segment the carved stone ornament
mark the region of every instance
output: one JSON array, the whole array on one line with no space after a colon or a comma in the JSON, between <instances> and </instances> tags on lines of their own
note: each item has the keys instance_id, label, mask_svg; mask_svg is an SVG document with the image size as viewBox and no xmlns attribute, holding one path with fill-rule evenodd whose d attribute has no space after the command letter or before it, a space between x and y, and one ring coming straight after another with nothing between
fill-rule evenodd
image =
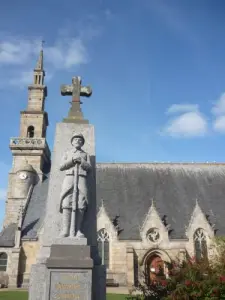
<instances>
[{"instance_id":1,"label":"carved stone ornament","mask_svg":"<svg viewBox=\"0 0 225 300\"><path fill-rule=\"evenodd\" d=\"M199 241L201 244L201 242L206 240L206 237L203 229L201 228L200 228L196 230L194 235L194 239L195 241Z\"/></svg>"},{"instance_id":2,"label":"carved stone ornament","mask_svg":"<svg viewBox=\"0 0 225 300\"><path fill-rule=\"evenodd\" d=\"M43 145L45 143L45 139L43 138L11 138L10 143L16 145Z\"/></svg>"},{"instance_id":3,"label":"carved stone ornament","mask_svg":"<svg viewBox=\"0 0 225 300\"><path fill-rule=\"evenodd\" d=\"M100 230L99 230L97 239L100 243L101 242L109 241L109 235L105 228L104 228Z\"/></svg>"},{"instance_id":4,"label":"carved stone ornament","mask_svg":"<svg viewBox=\"0 0 225 300\"><path fill-rule=\"evenodd\" d=\"M60 171L65 171L65 177L62 186L60 198L60 211L62 214L62 229L59 237L65 237L69 236L72 237L83 238L82 227L83 219L88 203L88 187L87 180L88 174L91 168L90 158L88 154L81 149L85 142L85 140L82 134L74 134L71 139L71 143L73 147L70 151L64 153L60 166Z\"/></svg>"},{"instance_id":5,"label":"carved stone ornament","mask_svg":"<svg viewBox=\"0 0 225 300\"><path fill-rule=\"evenodd\" d=\"M147 239L150 241L154 243L159 241L160 237L159 230L158 228L151 228L147 233Z\"/></svg>"}]
</instances>

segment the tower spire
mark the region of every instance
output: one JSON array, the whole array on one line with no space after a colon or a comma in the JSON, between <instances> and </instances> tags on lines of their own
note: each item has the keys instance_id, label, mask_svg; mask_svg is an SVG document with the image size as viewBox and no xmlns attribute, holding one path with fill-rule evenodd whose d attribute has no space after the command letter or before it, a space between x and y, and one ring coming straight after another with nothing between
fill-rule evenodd
<instances>
[{"instance_id":1,"label":"tower spire","mask_svg":"<svg viewBox=\"0 0 225 300\"><path fill-rule=\"evenodd\" d=\"M44 71L43 68L43 48L45 41L41 41L41 49L40 51L38 60L34 71Z\"/></svg>"},{"instance_id":2,"label":"tower spire","mask_svg":"<svg viewBox=\"0 0 225 300\"><path fill-rule=\"evenodd\" d=\"M35 71L43 71L43 49L41 49L40 52L39 56L35 69Z\"/></svg>"},{"instance_id":3,"label":"tower spire","mask_svg":"<svg viewBox=\"0 0 225 300\"><path fill-rule=\"evenodd\" d=\"M34 69L34 74L33 85L44 85L44 81L45 73L43 65L43 47L44 41L42 41L41 44L41 48L38 59L36 65L36 67Z\"/></svg>"}]
</instances>

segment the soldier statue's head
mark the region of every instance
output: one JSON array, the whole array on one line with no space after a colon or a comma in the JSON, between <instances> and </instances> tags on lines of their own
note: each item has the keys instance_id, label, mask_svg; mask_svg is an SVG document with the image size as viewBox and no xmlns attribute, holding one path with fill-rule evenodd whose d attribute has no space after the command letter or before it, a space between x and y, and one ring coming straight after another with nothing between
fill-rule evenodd
<instances>
[{"instance_id":1,"label":"soldier statue's head","mask_svg":"<svg viewBox=\"0 0 225 300\"><path fill-rule=\"evenodd\" d=\"M77 149L79 149L84 145L85 141L84 136L81 134L74 134L71 139L71 142L72 146L73 146Z\"/></svg>"}]
</instances>

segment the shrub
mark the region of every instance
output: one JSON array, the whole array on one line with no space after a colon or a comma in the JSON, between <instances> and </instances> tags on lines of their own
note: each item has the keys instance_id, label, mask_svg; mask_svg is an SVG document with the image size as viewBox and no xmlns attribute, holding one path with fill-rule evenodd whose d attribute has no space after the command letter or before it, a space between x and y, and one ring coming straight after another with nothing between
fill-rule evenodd
<instances>
[{"instance_id":1,"label":"shrub","mask_svg":"<svg viewBox=\"0 0 225 300\"><path fill-rule=\"evenodd\" d=\"M221 238L216 241L216 257L212 260L203 259L200 261L196 261L195 258L187 258L184 262L174 261L168 266L169 274L169 279L162 279L158 278L157 281L146 282L147 275L143 274L144 277L142 283L139 282L137 289L141 292L143 299L150 299L181 300L225 300L225 238Z\"/></svg>"}]
</instances>

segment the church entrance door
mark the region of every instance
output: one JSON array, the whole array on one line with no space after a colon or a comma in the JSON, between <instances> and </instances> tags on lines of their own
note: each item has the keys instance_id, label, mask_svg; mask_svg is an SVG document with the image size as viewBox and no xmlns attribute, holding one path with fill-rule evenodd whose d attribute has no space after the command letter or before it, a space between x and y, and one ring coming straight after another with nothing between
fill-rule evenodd
<instances>
[{"instance_id":1,"label":"church entrance door","mask_svg":"<svg viewBox=\"0 0 225 300\"><path fill-rule=\"evenodd\" d=\"M164 271L164 263L160 256L156 255L153 255L148 259L147 263L147 267L148 277L149 281L156 281L165 278Z\"/></svg>"}]
</instances>

